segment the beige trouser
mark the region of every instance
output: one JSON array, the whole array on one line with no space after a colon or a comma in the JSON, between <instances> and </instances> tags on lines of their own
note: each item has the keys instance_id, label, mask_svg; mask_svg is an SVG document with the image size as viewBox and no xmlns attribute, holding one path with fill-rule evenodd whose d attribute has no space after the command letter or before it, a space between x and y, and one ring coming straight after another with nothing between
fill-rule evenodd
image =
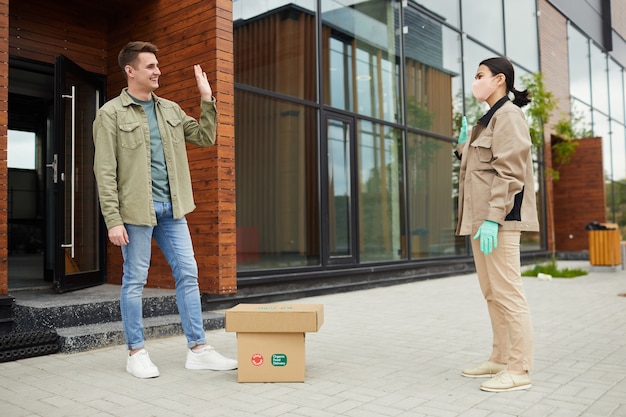
<instances>
[{"instance_id":1,"label":"beige trouser","mask_svg":"<svg viewBox=\"0 0 626 417\"><path fill-rule=\"evenodd\" d=\"M475 264L481 289L487 304L493 331L493 348L489 361L508 365L508 369L514 371L526 371L532 369L533 359L533 332L531 318L523 287L520 269L520 239L521 233L517 231L498 231L498 246L487 256L480 251L480 239L472 239L472 246Z\"/></svg>"}]
</instances>

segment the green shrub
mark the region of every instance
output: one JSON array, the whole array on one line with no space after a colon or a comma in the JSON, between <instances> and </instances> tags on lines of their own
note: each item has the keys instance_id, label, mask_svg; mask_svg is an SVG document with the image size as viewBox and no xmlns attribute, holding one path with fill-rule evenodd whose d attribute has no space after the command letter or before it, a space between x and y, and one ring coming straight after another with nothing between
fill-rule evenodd
<instances>
[{"instance_id":1,"label":"green shrub","mask_svg":"<svg viewBox=\"0 0 626 417\"><path fill-rule=\"evenodd\" d=\"M535 265L534 268L522 272L522 276L531 277L536 277L540 273L542 273L550 275L554 278L572 278L585 275L589 273L583 269L572 269L566 268L562 269L558 269L555 263L550 262L546 264L540 265Z\"/></svg>"}]
</instances>

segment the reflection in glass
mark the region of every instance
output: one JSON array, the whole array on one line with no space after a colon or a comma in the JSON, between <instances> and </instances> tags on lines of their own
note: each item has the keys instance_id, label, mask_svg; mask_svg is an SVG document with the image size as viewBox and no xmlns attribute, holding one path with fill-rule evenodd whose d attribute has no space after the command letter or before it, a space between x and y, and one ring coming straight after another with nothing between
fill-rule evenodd
<instances>
[{"instance_id":1,"label":"reflection in glass","mask_svg":"<svg viewBox=\"0 0 626 417\"><path fill-rule=\"evenodd\" d=\"M430 12L436 15L442 20L454 27L459 28L460 24L459 1L457 0L411 0L410 2L421 6Z\"/></svg>"},{"instance_id":2,"label":"reflection in glass","mask_svg":"<svg viewBox=\"0 0 626 417\"><path fill-rule=\"evenodd\" d=\"M272 7L268 6L267 2L259 2L255 0L238 0L234 12L234 46L235 82L252 86L266 90L312 101L316 101L316 82L315 0L298 1L298 5L285 2L281 5L271 1Z\"/></svg>"},{"instance_id":3,"label":"reflection in glass","mask_svg":"<svg viewBox=\"0 0 626 417\"><path fill-rule=\"evenodd\" d=\"M612 165L612 179L626 184L626 134L624 126L620 123L613 121L611 125L611 143Z\"/></svg>"},{"instance_id":4,"label":"reflection in glass","mask_svg":"<svg viewBox=\"0 0 626 417\"><path fill-rule=\"evenodd\" d=\"M609 82L610 112L611 118L623 123L625 122L624 107L624 70L616 63L611 59L608 60Z\"/></svg>"},{"instance_id":5,"label":"reflection in glass","mask_svg":"<svg viewBox=\"0 0 626 417\"><path fill-rule=\"evenodd\" d=\"M591 105L590 79L589 58L589 41L576 29L572 25L568 25L568 50L569 64L570 90L570 94L580 100Z\"/></svg>"},{"instance_id":6,"label":"reflection in glass","mask_svg":"<svg viewBox=\"0 0 626 417\"><path fill-rule=\"evenodd\" d=\"M602 138L603 165L605 177L609 179L612 178L612 147L609 120L607 116L595 110L592 110L593 116L593 136Z\"/></svg>"},{"instance_id":7,"label":"reflection in glass","mask_svg":"<svg viewBox=\"0 0 626 417\"><path fill-rule=\"evenodd\" d=\"M65 268L66 276L83 272L97 271L100 266L100 237L97 231L100 219L100 214L95 177L84 173L92 172L95 151L92 139L92 123L97 111L100 91L90 84L82 83L80 78L68 73L65 82L64 91L71 92L73 99L67 99L62 103L65 107L65 166L61 168L65 174L64 186L65 218L64 242L71 245L66 251L66 263ZM75 108L81 110L73 113L71 100L75 100Z\"/></svg>"},{"instance_id":8,"label":"reflection in glass","mask_svg":"<svg viewBox=\"0 0 626 417\"><path fill-rule=\"evenodd\" d=\"M350 125L342 121L329 119L327 124L328 174L328 197L329 213L328 217L329 227L329 256L334 257L351 255L351 243L352 239L351 232L351 168L352 164L350 155L351 141Z\"/></svg>"},{"instance_id":9,"label":"reflection in glass","mask_svg":"<svg viewBox=\"0 0 626 417\"><path fill-rule=\"evenodd\" d=\"M463 26L463 30L482 43L497 51L497 54L504 55L504 38L502 0L462 0L461 5Z\"/></svg>"},{"instance_id":10,"label":"reflection in glass","mask_svg":"<svg viewBox=\"0 0 626 417\"><path fill-rule=\"evenodd\" d=\"M533 172L535 184L535 191L537 199L538 219L539 220L540 230L544 230L546 226L545 209L545 202L539 197L543 194L542 187L543 183L539 181L540 169L535 157L533 157ZM527 251L539 250L543 247L541 241L542 237L541 232L526 232L521 233L520 242L520 249L522 252Z\"/></svg>"},{"instance_id":11,"label":"reflection in glass","mask_svg":"<svg viewBox=\"0 0 626 417\"><path fill-rule=\"evenodd\" d=\"M465 113L468 120L468 124L474 125L482 115L487 112L489 108L487 104L479 102L473 97L471 86L475 78L480 62L488 58L497 56L492 52L472 41L466 39L464 43L465 64L463 82L464 80L465 102Z\"/></svg>"},{"instance_id":12,"label":"reflection in glass","mask_svg":"<svg viewBox=\"0 0 626 417\"><path fill-rule=\"evenodd\" d=\"M570 110L572 118L571 118L573 126L574 131L579 132L592 132L592 127L591 108L590 106L575 99L572 99L571 102L571 110Z\"/></svg>"},{"instance_id":13,"label":"reflection in glass","mask_svg":"<svg viewBox=\"0 0 626 417\"><path fill-rule=\"evenodd\" d=\"M538 56L537 23L536 0L517 0L515 1L504 1L506 40L506 55L512 60L521 63L532 72L539 71Z\"/></svg>"},{"instance_id":14,"label":"reflection in glass","mask_svg":"<svg viewBox=\"0 0 626 417\"><path fill-rule=\"evenodd\" d=\"M399 130L379 124L363 121L359 121L357 125L358 155L359 225L360 239L359 246L362 262L385 261L399 259L404 256L402 252L403 243L401 233L404 217L402 188L403 156L401 134Z\"/></svg>"},{"instance_id":15,"label":"reflection in glass","mask_svg":"<svg viewBox=\"0 0 626 417\"><path fill-rule=\"evenodd\" d=\"M399 44L397 34L399 30L398 10L394 6L394 2L374 1L353 4L346 8L340 1L322 0L322 50L323 62L322 77L324 81L323 94L323 102L330 106L387 121L401 122L400 103L400 80L397 59Z\"/></svg>"},{"instance_id":16,"label":"reflection in glass","mask_svg":"<svg viewBox=\"0 0 626 417\"><path fill-rule=\"evenodd\" d=\"M461 86L459 81L461 72L460 60L460 44L458 34L412 8L406 8L405 13L407 31L405 35L406 121L409 126L450 136L452 135L453 117L452 111L453 96L458 96ZM462 111L458 105L456 111Z\"/></svg>"},{"instance_id":17,"label":"reflection in glass","mask_svg":"<svg viewBox=\"0 0 626 417\"><path fill-rule=\"evenodd\" d=\"M36 135L34 132L30 132L14 130L8 130L7 145L7 168L13 168L34 170L36 166L37 149L36 146Z\"/></svg>"},{"instance_id":18,"label":"reflection in glass","mask_svg":"<svg viewBox=\"0 0 626 417\"><path fill-rule=\"evenodd\" d=\"M239 270L314 265L319 263L319 222L317 128L317 112L311 108L242 91L237 89L235 93L235 123L237 127L235 160L237 180L236 192L237 208L237 254Z\"/></svg>"},{"instance_id":19,"label":"reflection in glass","mask_svg":"<svg viewBox=\"0 0 626 417\"><path fill-rule=\"evenodd\" d=\"M407 141L407 167L411 255L412 259L440 256L450 256L465 252L465 238L455 236L456 220L456 199L451 198L456 192L450 190L453 183L452 149L449 143L434 139L423 135L409 134ZM459 190L455 184L454 190Z\"/></svg>"},{"instance_id":20,"label":"reflection in glass","mask_svg":"<svg viewBox=\"0 0 626 417\"><path fill-rule=\"evenodd\" d=\"M599 50L598 47L592 44L590 47L591 76L592 104L593 108L608 114L608 107L609 103L608 94L607 60L606 55Z\"/></svg>"}]
</instances>

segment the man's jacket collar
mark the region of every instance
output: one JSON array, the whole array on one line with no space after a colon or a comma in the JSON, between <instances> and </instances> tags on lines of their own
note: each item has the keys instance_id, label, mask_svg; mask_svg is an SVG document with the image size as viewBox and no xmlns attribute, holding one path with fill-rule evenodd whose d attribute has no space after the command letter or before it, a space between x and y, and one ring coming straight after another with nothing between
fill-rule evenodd
<instances>
[{"instance_id":1,"label":"man's jacket collar","mask_svg":"<svg viewBox=\"0 0 626 417\"><path fill-rule=\"evenodd\" d=\"M128 92L128 87L125 87L122 91L120 97L122 105L126 107L127 106L133 105L137 104L133 99ZM156 94L152 93L151 94L153 99L155 103L155 104L159 102L159 98Z\"/></svg>"}]
</instances>

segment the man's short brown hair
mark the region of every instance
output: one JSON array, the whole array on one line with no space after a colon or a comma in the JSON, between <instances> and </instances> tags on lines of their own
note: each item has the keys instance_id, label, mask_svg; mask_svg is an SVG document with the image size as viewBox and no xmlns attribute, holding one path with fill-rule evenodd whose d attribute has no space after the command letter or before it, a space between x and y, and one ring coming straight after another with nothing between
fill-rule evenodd
<instances>
[{"instance_id":1,"label":"man's short brown hair","mask_svg":"<svg viewBox=\"0 0 626 417\"><path fill-rule=\"evenodd\" d=\"M140 52L149 52L155 54L158 52L158 48L153 44L149 42L139 41L131 41L122 48L118 55L118 63L125 77L127 76L125 69L126 65L132 65L136 59Z\"/></svg>"}]
</instances>

